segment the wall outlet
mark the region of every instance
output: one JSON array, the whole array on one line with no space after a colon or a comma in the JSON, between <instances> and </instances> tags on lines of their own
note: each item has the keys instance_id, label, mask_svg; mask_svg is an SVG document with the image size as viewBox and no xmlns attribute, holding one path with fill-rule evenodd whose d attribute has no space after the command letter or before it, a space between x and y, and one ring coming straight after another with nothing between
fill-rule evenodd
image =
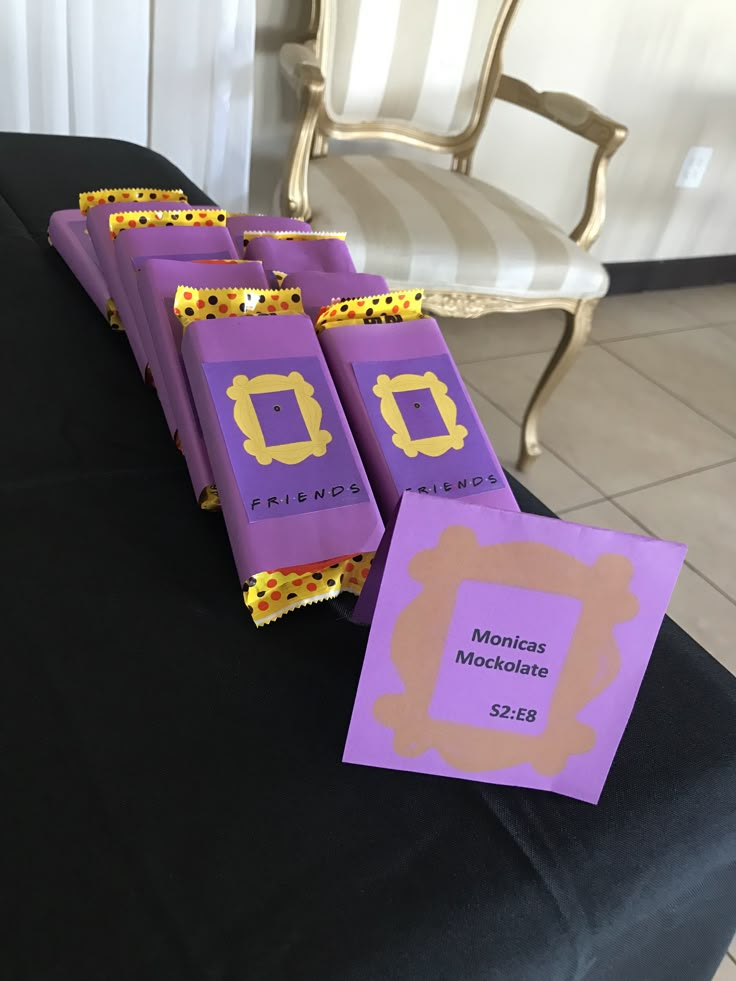
<instances>
[{"instance_id":1,"label":"wall outlet","mask_svg":"<svg viewBox=\"0 0 736 981\"><path fill-rule=\"evenodd\" d=\"M693 146L688 150L681 167L676 183L677 188L698 188L701 184L713 153L713 147Z\"/></svg>"}]
</instances>

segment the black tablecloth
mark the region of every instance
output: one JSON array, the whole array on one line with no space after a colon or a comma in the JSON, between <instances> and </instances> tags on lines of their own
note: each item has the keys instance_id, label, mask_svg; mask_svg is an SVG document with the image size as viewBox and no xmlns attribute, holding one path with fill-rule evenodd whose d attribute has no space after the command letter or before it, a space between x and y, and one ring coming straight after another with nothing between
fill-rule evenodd
<instances>
[{"instance_id":1,"label":"black tablecloth","mask_svg":"<svg viewBox=\"0 0 736 981\"><path fill-rule=\"evenodd\" d=\"M338 604L321 604L256 631L247 620L221 516L197 510L182 460L170 440L154 393L140 382L125 336L112 332L45 239L50 211L76 205L78 191L95 186L174 184L206 200L174 166L148 150L115 141L6 135L0 137L0 268L2 272L2 546L5 574L0 686L3 852L0 974L9 981L186 981L441 981L710 981L735 927L736 837L736 681L674 623L666 620L599 807L542 793L345 765L340 760L367 634L341 617ZM523 509L548 513L526 490L513 484Z\"/></svg>"}]
</instances>

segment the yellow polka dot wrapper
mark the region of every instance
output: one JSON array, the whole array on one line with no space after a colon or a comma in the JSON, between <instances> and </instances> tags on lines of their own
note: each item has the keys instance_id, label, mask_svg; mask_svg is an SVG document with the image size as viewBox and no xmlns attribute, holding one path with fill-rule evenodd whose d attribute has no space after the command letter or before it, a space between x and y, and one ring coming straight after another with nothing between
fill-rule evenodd
<instances>
[{"instance_id":1,"label":"yellow polka dot wrapper","mask_svg":"<svg viewBox=\"0 0 736 981\"><path fill-rule=\"evenodd\" d=\"M243 234L244 246L247 247L250 241L255 238L267 238L291 241L305 241L331 239L345 240L346 236L346 232L304 232L284 230L278 231L245 230Z\"/></svg>"},{"instance_id":2,"label":"yellow polka dot wrapper","mask_svg":"<svg viewBox=\"0 0 736 981\"><path fill-rule=\"evenodd\" d=\"M124 331L125 329L116 306L112 298L108 298L106 305L106 312L109 325L116 331Z\"/></svg>"},{"instance_id":3,"label":"yellow polka dot wrapper","mask_svg":"<svg viewBox=\"0 0 736 981\"><path fill-rule=\"evenodd\" d=\"M374 324L402 322L419 319L423 316L422 309L423 290L412 288L376 296L335 299L332 303L321 308L316 321L316 330L318 334L324 330L352 324Z\"/></svg>"},{"instance_id":4,"label":"yellow polka dot wrapper","mask_svg":"<svg viewBox=\"0 0 736 981\"><path fill-rule=\"evenodd\" d=\"M167 205L173 202L180 201L184 202L188 200L182 189L158 188L126 187L128 188L107 188L79 193L79 204L80 210L84 215L91 208L99 204L140 202L145 204L163 202Z\"/></svg>"},{"instance_id":5,"label":"yellow polka dot wrapper","mask_svg":"<svg viewBox=\"0 0 736 981\"><path fill-rule=\"evenodd\" d=\"M369 572L374 552L352 556L345 556L311 566L265 572L250 577L243 587L244 601L256 626L262 626L297 608L336 597L344 591L358 596Z\"/></svg>"},{"instance_id":6,"label":"yellow polka dot wrapper","mask_svg":"<svg viewBox=\"0 0 736 981\"><path fill-rule=\"evenodd\" d=\"M192 227L225 225L228 212L218 209L206 209L200 210L194 209L180 210L150 210L115 212L111 213L109 219L110 237L115 239L120 232L128 228L177 226Z\"/></svg>"},{"instance_id":7,"label":"yellow polka dot wrapper","mask_svg":"<svg viewBox=\"0 0 736 981\"><path fill-rule=\"evenodd\" d=\"M300 289L267 291L242 288L222 288L204 289L181 285L177 290L174 300L174 312L185 329L192 322L197 320L239 317L249 315L284 315L304 313Z\"/></svg>"}]
</instances>

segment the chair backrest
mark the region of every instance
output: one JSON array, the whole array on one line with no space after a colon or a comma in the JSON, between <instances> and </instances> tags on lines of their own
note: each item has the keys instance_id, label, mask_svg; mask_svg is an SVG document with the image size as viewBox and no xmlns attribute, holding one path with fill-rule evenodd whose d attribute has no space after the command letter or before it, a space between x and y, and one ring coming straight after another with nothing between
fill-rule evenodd
<instances>
[{"instance_id":1,"label":"chair backrest","mask_svg":"<svg viewBox=\"0 0 736 981\"><path fill-rule=\"evenodd\" d=\"M321 128L334 137L396 138L427 145L451 143L479 133L501 73L501 49L518 0L321 0L317 46L317 51L325 81L325 101Z\"/></svg>"}]
</instances>

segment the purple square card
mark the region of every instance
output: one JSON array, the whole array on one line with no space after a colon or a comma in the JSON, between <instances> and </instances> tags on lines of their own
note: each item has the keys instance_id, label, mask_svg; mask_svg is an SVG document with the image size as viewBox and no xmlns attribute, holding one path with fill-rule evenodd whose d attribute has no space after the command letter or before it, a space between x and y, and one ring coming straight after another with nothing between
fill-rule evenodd
<instances>
[{"instance_id":1,"label":"purple square card","mask_svg":"<svg viewBox=\"0 0 736 981\"><path fill-rule=\"evenodd\" d=\"M288 515L304 514L369 501L368 491L357 467L326 379L323 363L317 356L249 361L209 362L203 365L232 468L250 522Z\"/></svg>"},{"instance_id":2,"label":"purple square card","mask_svg":"<svg viewBox=\"0 0 736 981\"><path fill-rule=\"evenodd\" d=\"M395 523L343 757L346 762L501 784L549 790L597 804L634 703L686 551L684 545L410 492L402 498Z\"/></svg>"}]
</instances>

